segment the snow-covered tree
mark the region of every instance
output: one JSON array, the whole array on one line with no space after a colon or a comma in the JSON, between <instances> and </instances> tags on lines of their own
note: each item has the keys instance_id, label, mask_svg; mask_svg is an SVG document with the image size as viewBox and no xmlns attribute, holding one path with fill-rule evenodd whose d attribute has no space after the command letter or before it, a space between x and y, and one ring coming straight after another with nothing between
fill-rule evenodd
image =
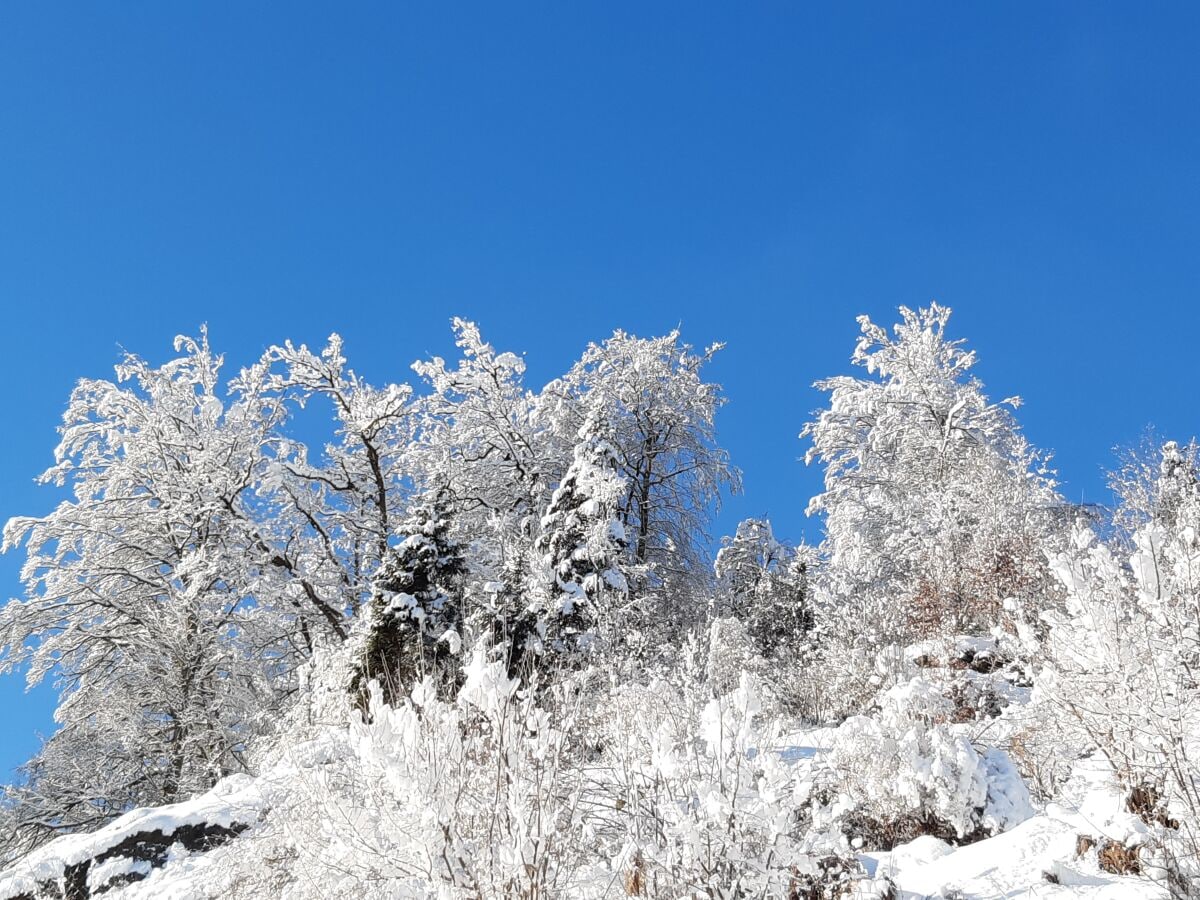
<instances>
[{"instance_id":1,"label":"snow-covered tree","mask_svg":"<svg viewBox=\"0 0 1200 900\"><path fill-rule=\"evenodd\" d=\"M809 514L825 514L826 604L855 664L869 671L879 650L924 635L978 630L1000 622L1005 601L1035 606L1043 600L1050 583L1042 547L1062 527L1063 509L1042 459L1028 446L1008 408L1019 405L1016 398L992 404L971 372L976 356L944 333L951 310L935 305L916 312L903 307L893 335L864 316L858 319L862 333L851 360L870 377L839 376L816 383L830 394L830 404L801 433L813 442L805 460L825 465L825 490L810 501Z\"/></svg>"},{"instance_id":2,"label":"snow-covered tree","mask_svg":"<svg viewBox=\"0 0 1200 900\"><path fill-rule=\"evenodd\" d=\"M681 341L679 331L648 340L618 331L601 344L591 344L566 376L546 386L538 405L563 438L572 438L587 421L601 424L614 447L618 471L627 486L618 511L626 532L631 595L638 600L640 615L663 635L683 632L699 622L712 586L708 561L708 526L724 491L740 488L740 475L716 440L715 417L724 400L719 386L703 379L703 369L722 346L718 343L699 353Z\"/></svg>"},{"instance_id":3,"label":"snow-covered tree","mask_svg":"<svg viewBox=\"0 0 1200 900\"><path fill-rule=\"evenodd\" d=\"M413 368L433 391L420 402L420 435L411 452L415 477L427 483L440 485L454 502L457 514L498 515L536 518L548 499L550 489L570 461L570 445L559 446L552 432L536 420L536 399L523 385L525 366L522 357L510 352L498 352L484 340L476 324L455 317L452 323L462 357L453 369L440 357L414 363Z\"/></svg>"},{"instance_id":4,"label":"snow-covered tree","mask_svg":"<svg viewBox=\"0 0 1200 900\"><path fill-rule=\"evenodd\" d=\"M1052 567L1066 589L1065 609L1045 615L1052 627L1043 647L1048 663L1038 682L1039 691L1081 737L1078 745L1094 744L1108 758L1127 792L1128 807L1155 831L1164 858L1160 861L1178 897L1195 897L1200 879L1200 651L1200 484L1196 477L1195 448L1165 443L1156 462L1127 463L1114 488L1137 505L1118 518L1143 521L1132 535L1127 563L1084 526L1077 530L1071 547L1056 556ZM1142 477L1157 469L1157 478Z\"/></svg>"},{"instance_id":5,"label":"snow-covered tree","mask_svg":"<svg viewBox=\"0 0 1200 900\"><path fill-rule=\"evenodd\" d=\"M206 786L240 767L244 743L264 725L261 715L275 708L288 684L288 673L306 654L315 633L336 631L340 620L295 572L277 563L282 544L262 515L270 504L260 493L286 412L278 398L246 388L227 401L219 394L221 361L203 336L175 340L183 356L157 368L130 354L117 366L117 381L83 380L71 395L53 465L40 480L72 487L74 495L42 519L15 518L5 527L5 550L25 543L29 554L21 572L27 595L0 609L0 666L5 672L27 663L30 684L54 677L61 689L57 732L31 766L23 798L32 818L66 829L131 805L167 800Z\"/></svg>"},{"instance_id":6,"label":"snow-covered tree","mask_svg":"<svg viewBox=\"0 0 1200 900\"><path fill-rule=\"evenodd\" d=\"M600 620L615 621L615 608L628 594L628 583L622 567L622 555L626 545L625 529L619 518L619 505L626 491L625 479L618 472L617 449L602 430L590 423L582 429L574 451L574 460L554 492L541 524L541 532L535 543L551 583L545 586L545 608L540 615L547 650L560 654L587 650L596 637L595 631Z\"/></svg>"},{"instance_id":7,"label":"snow-covered tree","mask_svg":"<svg viewBox=\"0 0 1200 900\"><path fill-rule=\"evenodd\" d=\"M1133 535L1146 524L1153 523L1173 529L1182 517L1186 517L1200 481L1200 445L1194 440L1182 445L1174 441L1156 441L1149 433L1140 446L1123 451L1120 455L1118 471L1110 473L1109 484L1118 501L1113 517L1120 538L1131 548Z\"/></svg>"},{"instance_id":8,"label":"snow-covered tree","mask_svg":"<svg viewBox=\"0 0 1200 900\"><path fill-rule=\"evenodd\" d=\"M743 622L761 653L768 658L780 656L794 657L796 650L805 643L807 634L812 627L813 612L807 593L807 571L814 555L808 547L792 548L776 539L769 520L751 518L739 523L734 536L724 538L715 563L721 606L717 614L732 616Z\"/></svg>"},{"instance_id":9,"label":"snow-covered tree","mask_svg":"<svg viewBox=\"0 0 1200 900\"><path fill-rule=\"evenodd\" d=\"M439 683L458 670L457 656L462 644L462 599L461 578L466 569L462 552L450 535L450 523L442 497L435 496L417 505L409 518L399 526L399 543L388 551L375 578L375 592L371 601L366 637L352 685L353 692L363 692L371 679L379 682L388 703L404 696L422 678L431 677Z\"/></svg>"},{"instance_id":10,"label":"snow-covered tree","mask_svg":"<svg viewBox=\"0 0 1200 900\"><path fill-rule=\"evenodd\" d=\"M320 355L290 342L269 348L260 363L242 374L241 382L258 386L262 391L290 399L302 406L315 396L325 399L333 406L337 440L326 445L323 459L312 461L307 447L296 441L283 442L275 458L269 484L279 508L279 516L289 522L293 554L280 558L287 569L305 573L316 595L340 612L354 613L370 594L371 580L386 554L397 519L402 518L410 492L404 458L413 437L412 388L402 383L375 388L347 366L341 338L334 333Z\"/></svg>"}]
</instances>

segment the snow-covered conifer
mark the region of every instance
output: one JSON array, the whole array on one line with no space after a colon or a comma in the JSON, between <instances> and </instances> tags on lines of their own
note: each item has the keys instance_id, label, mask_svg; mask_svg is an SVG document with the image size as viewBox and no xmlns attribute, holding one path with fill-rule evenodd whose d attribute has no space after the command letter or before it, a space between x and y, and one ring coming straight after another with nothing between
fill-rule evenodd
<instances>
[{"instance_id":1,"label":"snow-covered conifer","mask_svg":"<svg viewBox=\"0 0 1200 900\"><path fill-rule=\"evenodd\" d=\"M791 548L775 538L770 522L764 519L747 519L738 524L735 535L724 539L716 558L715 567L722 607L718 612L723 615L731 615L744 623L762 655L768 658L783 656L794 657L794 652L805 642L807 633L812 627L812 610L807 594L807 571L812 553L808 547Z\"/></svg>"},{"instance_id":2,"label":"snow-covered conifer","mask_svg":"<svg viewBox=\"0 0 1200 900\"><path fill-rule=\"evenodd\" d=\"M388 703L406 695L416 682L429 675L442 682L459 668L455 660L462 646L462 597L461 580L466 568L461 550L450 536L450 524L443 499L437 496L418 504L399 529L400 541L387 553L375 579L375 591L371 601L365 642L351 689L363 692L368 681L378 680Z\"/></svg>"},{"instance_id":3,"label":"snow-covered conifer","mask_svg":"<svg viewBox=\"0 0 1200 900\"><path fill-rule=\"evenodd\" d=\"M582 429L574 451L574 459L554 492L541 524L541 532L535 543L551 583L546 585L547 601L542 617L547 649L558 654L585 650L596 637L595 629L602 619L613 616L614 608L629 592L626 576L622 569L622 555L626 545L625 529L619 518L619 504L626 491L625 479L618 472L617 449L604 432L591 423Z\"/></svg>"}]
</instances>

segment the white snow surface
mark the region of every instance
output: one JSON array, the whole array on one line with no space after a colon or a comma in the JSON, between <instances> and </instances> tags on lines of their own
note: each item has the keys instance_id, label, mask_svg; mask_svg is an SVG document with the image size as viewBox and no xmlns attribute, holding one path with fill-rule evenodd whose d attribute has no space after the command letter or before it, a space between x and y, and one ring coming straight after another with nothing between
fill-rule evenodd
<instances>
[{"instance_id":1,"label":"white snow surface","mask_svg":"<svg viewBox=\"0 0 1200 900\"><path fill-rule=\"evenodd\" d=\"M185 801L159 807L134 809L95 832L65 835L39 848L0 874L0 900L34 892L39 882L61 880L66 868L94 858L139 833L159 831L168 836L184 826L204 824L230 827L234 825L250 825L258 820L266 803L258 780L248 775L239 774L227 777L209 791ZM91 885L98 886L121 873L141 870L137 862L118 857L99 865L88 874ZM120 890L108 892L109 897L125 896Z\"/></svg>"},{"instance_id":2,"label":"white snow surface","mask_svg":"<svg viewBox=\"0 0 1200 900\"><path fill-rule=\"evenodd\" d=\"M1100 870L1095 849L1077 859L1075 842L1080 834L1136 844L1144 830L1135 817L1123 810L1107 764L1093 757L1079 763L1059 803L1052 804L1005 833L958 848L926 835L889 852L861 853L858 858L872 879L890 878L898 890L898 900L950 897L972 900L1085 897L1130 900L1166 900L1166 891L1144 878L1110 875ZM133 811L94 833L62 837L43 847L0 876L0 900L33 890L37 882L61 877L65 867L96 856L137 832L160 830L166 833L188 824L251 825L270 813L268 797L274 796L309 763L320 763L325 742L318 739L307 746L310 754L294 754L275 771L256 779L244 775L227 778L206 794L175 805ZM237 838L206 853L189 853L176 846L164 865L140 881L107 889L103 896L115 900L216 900L229 888L223 861L240 852ZM810 767L828 752L833 729L823 728L795 734L770 750L792 766ZM98 886L123 872L147 870L132 861L117 858L93 869L92 885ZM596 872L598 896L611 896L612 872ZM352 896L343 892L306 894L304 886L292 885L287 897Z\"/></svg>"},{"instance_id":3,"label":"white snow surface","mask_svg":"<svg viewBox=\"0 0 1200 900\"><path fill-rule=\"evenodd\" d=\"M1082 897L1118 900L1166 900L1166 890L1144 878L1107 874L1100 869L1095 848L1080 858L1075 856L1078 835L1136 844L1144 830L1136 818L1124 810L1107 764L1094 756L1079 763L1064 792L1065 802L1048 804L1043 811L1006 832L957 849L933 837L921 837L888 853L864 854L861 858L871 875L890 877L899 890L899 900L953 896L978 900L986 898L1053 898Z\"/></svg>"}]
</instances>

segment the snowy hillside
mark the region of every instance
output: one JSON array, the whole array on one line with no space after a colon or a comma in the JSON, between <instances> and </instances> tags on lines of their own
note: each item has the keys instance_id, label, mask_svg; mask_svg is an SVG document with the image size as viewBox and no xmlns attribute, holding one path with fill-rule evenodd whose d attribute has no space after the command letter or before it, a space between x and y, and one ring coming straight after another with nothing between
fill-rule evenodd
<instances>
[{"instance_id":1,"label":"snowy hillside","mask_svg":"<svg viewBox=\"0 0 1200 900\"><path fill-rule=\"evenodd\" d=\"M1062 497L1046 458L1022 437L1014 397L994 404L972 373L975 355L946 334L950 311L933 305L885 329L863 316L849 374L818 382L829 402L803 427L808 463L824 468L824 490L806 503L825 529L819 546L781 542L766 519L745 519L715 547L706 535L722 495L740 488L740 475L716 436L722 392L704 374L719 345L696 351L676 333L648 340L617 331L538 392L526 387L522 357L493 349L471 322L454 321L462 358L415 363L420 384L369 385L349 367L338 336L319 352L285 342L226 382L206 336L176 340L177 359L158 367L128 355L112 381L83 380L72 395L49 480L71 486L74 496L43 519L16 518L5 528L5 548L24 548L26 597L0 609L0 663L61 684L57 730L0 802L0 900L111 898L598 898L835 900L839 898L1200 898L1200 446L1169 441L1124 456L1113 476L1117 508L1078 507ZM289 416L322 403L335 419L325 447L309 448L290 432Z\"/></svg>"},{"instance_id":2,"label":"snowy hillside","mask_svg":"<svg viewBox=\"0 0 1200 900\"><path fill-rule=\"evenodd\" d=\"M333 807L331 797L311 792L338 765L364 765L345 733L333 733L299 748L257 780L235 775L193 801L132 813L91 835L63 837L45 846L0 878L0 900L53 895L52 885L63 885L66 896L87 897L101 895L117 900L205 900L222 897L369 898L446 896L429 883L386 875L381 866L402 867L398 856L385 860L382 847L355 841L352 811ZM1033 814L1006 832L960 848L932 836L920 836L890 851L851 854L858 866L849 896L912 898L1070 897L1125 898L1166 898L1166 891L1136 876L1115 874L1099 860L1100 847L1109 840L1136 846L1146 832L1124 808L1108 767L1092 758L1081 763L1064 789L1064 800ZM310 800L309 813L327 816L342 826L330 829L329 843L346 842L340 849L321 848L322 860L281 867L280 836L301 830L305 804L295 792ZM629 859L598 860L563 879L569 896L596 897L628 896ZM790 737L770 753L784 761L796 783L812 780L836 734L831 728ZM1079 853L1083 837L1094 838L1091 846ZM423 855L418 848L407 848L414 858Z\"/></svg>"}]
</instances>

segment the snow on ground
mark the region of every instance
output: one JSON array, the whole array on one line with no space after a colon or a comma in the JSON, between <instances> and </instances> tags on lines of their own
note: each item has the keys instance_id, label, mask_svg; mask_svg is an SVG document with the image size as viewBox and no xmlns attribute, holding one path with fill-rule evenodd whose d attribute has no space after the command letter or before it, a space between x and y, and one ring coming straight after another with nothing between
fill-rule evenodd
<instances>
[{"instance_id":1,"label":"snow on ground","mask_svg":"<svg viewBox=\"0 0 1200 900\"><path fill-rule=\"evenodd\" d=\"M92 860L100 860L82 875L91 890L103 888L110 879L132 874L145 875L149 863L122 854L108 858L104 856L128 840L156 832L168 837L190 826L213 826L227 830L250 825L258 820L264 807L264 799L257 780L247 775L234 775L225 779L208 792L186 801L154 808L134 809L97 831L63 836L32 852L0 875L0 900L34 894L41 882L60 882L71 868ZM112 891L108 896L121 897L120 891Z\"/></svg>"},{"instance_id":2,"label":"snow on ground","mask_svg":"<svg viewBox=\"0 0 1200 900\"><path fill-rule=\"evenodd\" d=\"M1065 802L1048 804L1042 812L1003 834L956 849L933 837L922 837L889 853L864 854L863 860L871 874L889 876L901 891L899 900L932 897L961 897L967 900L990 898L1051 898L1084 897L1117 900L1160 900L1167 897L1165 890L1143 878L1108 874L1100 869L1095 848L1076 858L1077 838L1082 835L1134 844L1144 831L1136 818L1124 810L1107 765L1093 757L1081 762L1064 790Z\"/></svg>"},{"instance_id":3,"label":"snow on ground","mask_svg":"<svg viewBox=\"0 0 1200 900\"><path fill-rule=\"evenodd\" d=\"M1078 835L1137 844L1143 831L1136 818L1123 810L1106 765L1093 757L1081 762L1063 792L1063 798L1007 832L962 848L925 835L890 852L864 853L859 858L870 877L888 877L898 888L898 900L941 898L976 900L1082 897L1117 900L1162 900L1167 893L1144 878L1109 875L1099 868L1096 848L1076 857ZM95 833L65 836L39 849L0 877L0 900L34 892L37 883L61 879L68 867L101 857L86 875L89 889L106 888L102 895L110 900L211 900L225 895L232 886L226 860L243 851L238 838L206 852L189 852L177 844L167 853L163 866L151 870L148 863L122 856L103 860L104 853L133 835L158 830L168 835L187 825L251 826L269 812L270 799L298 774L296 755L269 777L231 776L209 792L188 801L154 809L134 810ZM792 765L811 768L827 750L834 730L825 728L792 734L773 750ZM597 873L593 880L605 886L605 897L614 894L612 873ZM287 896L318 897L300 885L292 885ZM307 745L315 755L308 763L319 762L324 741ZM110 884L110 879L131 875L142 879L129 884Z\"/></svg>"}]
</instances>

